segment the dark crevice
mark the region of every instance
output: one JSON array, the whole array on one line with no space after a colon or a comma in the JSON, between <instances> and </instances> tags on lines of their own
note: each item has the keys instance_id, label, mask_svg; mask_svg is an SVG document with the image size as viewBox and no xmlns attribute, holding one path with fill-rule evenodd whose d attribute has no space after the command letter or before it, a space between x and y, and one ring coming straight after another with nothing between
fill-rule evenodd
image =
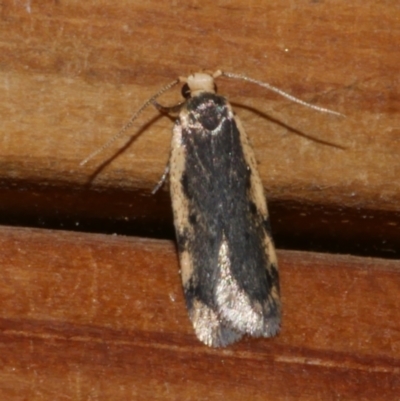
<instances>
[{"instance_id":1,"label":"dark crevice","mask_svg":"<svg viewBox=\"0 0 400 401\"><path fill-rule=\"evenodd\" d=\"M146 191L130 191L122 189L106 190L102 191L91 189L72 190L66 187L47 187L24 185L0 188L0 224L5 225L96 233L115 234L163 239L175 239L170 198L168 193L163 190L154 195ZM400 257L400 213L374 210L358 210L350 208L336 208L323 205L317 205L275 200L268 203L274 240L277 248L389 258L395 259Z\"/></svg>"}]
</instances>

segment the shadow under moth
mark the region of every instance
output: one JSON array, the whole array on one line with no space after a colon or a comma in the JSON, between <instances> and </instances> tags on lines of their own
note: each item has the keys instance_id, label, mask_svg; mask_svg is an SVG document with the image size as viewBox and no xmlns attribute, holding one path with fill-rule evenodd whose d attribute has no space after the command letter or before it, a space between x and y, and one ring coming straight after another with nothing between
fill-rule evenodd
<instances>
[{"instance_id":1,"label":"shadow under moth","mask_svg":"<svg viewBox=\"0 0 400 401\"><path fill-rule=\"evenodd\" d=\"M218 71L212 74L203 72L177 79L164 87L144 104L132 117L128 124L113 138L81 163L85 163L105 148L125 131L145 108L152 104L163 113L179 113L173 129L170 160L164 174L155 191L161 186L168 174L183 286L188 312L198 339L208 346L223 347L238 340L244 335L256 337L268 337L276 335L280 330L281 310L278 265L272 238L266 201L254 154L245 130L226 99L217 94L214 79L219 76L240 79L262 86L296 102L321 111L339 114L329 110L306 103L268 84L240 75ZM163 107L156 102L157 97L179 83L183 84L182 91L185 101L174 107Z\"/></svg>"}]
</instances>

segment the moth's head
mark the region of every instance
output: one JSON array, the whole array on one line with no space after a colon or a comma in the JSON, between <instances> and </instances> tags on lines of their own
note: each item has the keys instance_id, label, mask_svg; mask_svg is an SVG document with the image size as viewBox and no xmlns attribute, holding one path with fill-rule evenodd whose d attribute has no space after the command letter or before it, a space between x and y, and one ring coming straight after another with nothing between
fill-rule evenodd
<instances>
[{"instance_id":1,"label":"moth's head","mask_svg":"<svg viewBox=\"0 0 400 401\"><path fill-rule=\"evenodd\" d=\"M217 89L214 80L218 75L216 75L217 73L212 74L205 72L201 72L199 73L195 73L185 78L180 77L180 81L184 83L181 91L184 98L188 98L196 96L202 92L215 93L217 92Z\"/></svg>"}]
</instances>

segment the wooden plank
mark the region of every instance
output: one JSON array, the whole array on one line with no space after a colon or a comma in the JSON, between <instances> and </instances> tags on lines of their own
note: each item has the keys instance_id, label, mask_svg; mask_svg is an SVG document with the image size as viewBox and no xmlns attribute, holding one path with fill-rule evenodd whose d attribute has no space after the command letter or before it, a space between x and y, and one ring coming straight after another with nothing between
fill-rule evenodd
<instances>
[{"instance_id":1,"label":"wooden plank","mask_svg":"<svg viewBox=\"0 0 400 401\"><path fill-rule=\"evenodd\" d=\"M204 2L62 1L2 2L0 9L0 223L103 230L172 237L169 199L165 189L152 198L150 191L161 175L168 157L171 121L149 109L136 123L129 134L82 169L78 163L117 132L142 102L175 77L203 68L239 72L267 81L303 99L347 114L345 120L313 112L252 86L221 79L220 93L228 95L254 143L262 179L267 191L275 236L280 244L295 248L400 256L400 197L398 44L400 37L396 2L310 2L305 0ZM172 243L116 237L4 228L0 232L0 348L0 398L8 400L155 399L330 399L395 400L399 393L399 261L289 252L280 252L284 314L282 334L273 340L246 340L226 350L209 350L196 340L185 311L179 280L176 252ZM173 91L159 100L168 105L179 101L179 93ZM118 152L129 141L130 151Z\"/></svg>"},{"instance_id":2,"label":"wooden plank","mask_svg":"<svg viewBox=\"0 0 400 401\"><path fill-rule=\"evenodd\" d=\"M46 0L39 2L3 2L1 7L0 82L2 93L0 101L0 223L73 228L78 224L81 229L131 232L142 235L172 236L169 198L163 191L154 199L149 194L160 177L168 158L171 121L149 108L125 137L86 166L80 167L79 162L114 135L143 101L176 76L206 68L240 72L269 82L305 100L345 113L347 118L338 118L308 110L254 86L222 79L219 84L220 92L230 97L254 144L261 175L267 191L276 238L285 247L349 252L399 257L400 193L399 89L397 44L400 40L400 31L395 3L356 1L352 2L260 1L251 3L239 0L209 4L194 2L173 3L122 1L83 2ZM159 100L171 105L180 99L179 91L173 91ZM344 150L322 142L345 146Z\"/></svg>"},{"instance_id":3,"label":"wooden plank","mask_svg":"<svg viewBox=\"0 0 400 401\"><path fill-rule=\"evenodd\" d=\"M0 335L0 398L8 400L117 400L162 400L219 400L223 397L230 400L317 400L326 399L393 400L397 398L400 388L400 261L283 251L279 252L284 310L282 333L274 339L246 339L224 350L211 349L201 344L195 337L185 309L178 271L177 256L172 242L134 238L3 227L0 231L0 298L1 302Z\"/></svg>"},{"instance_id":4,"label":"wooden plank","mask_svg":"<svg viewBox=\"0 0 400 401\"><path fill-rule=\"evenodd\" d=\"M1 56L3 93L0 109L2 123L1 178L47 184L64 183L82 186L102 163L115 155L124 139L82 169L78 163L113 135L148 97L177 76L204 68L242 72L259 79L264 79L304 99L346 114L347 118L336 118L299 107L260 88L238 82L220 81L220 92L230 96L254 143L263 180L271 199L303 201L314 203L398 211L400 187L399 177L398 105L398 53L394 50L400 38L396 12L387 4L361 1L324 3L304 1L258 2L254 5L238 0L199 8L196 2L174 5L152 1L141 4L132 1L110 2L62 2L45 1L29 5L30 9L17 2L3 7ZM112 187L151 189L160 176L168 157L170 121L150 109L131 130L133 146L96 175L94 184L99 188ZM347 147L343 150L304 138L295 132ZM162 100L167 103L179 101L179 93L173 91Z\"/></svg>"}]
</instances>

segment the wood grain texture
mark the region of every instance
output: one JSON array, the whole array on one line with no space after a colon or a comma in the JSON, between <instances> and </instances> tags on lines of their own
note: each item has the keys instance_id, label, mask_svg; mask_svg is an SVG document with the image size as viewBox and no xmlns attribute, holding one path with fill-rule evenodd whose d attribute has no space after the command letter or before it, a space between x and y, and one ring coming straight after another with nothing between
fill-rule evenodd
<instances>
[{"instance_id":1,"label":"wood grain texture","mask_svg":"<svg viewBox=\"0 0 400 401\"><path fill-rule=\"evenodd\" d=\"M2 1L0 7L0 224L53 227L173 238L171 208L166 187L154 196L149 193L162 175L169 153L171 121L150 108L139 118L127 135L82 168L78 163L113 136L145 100L174 78L205 68L242 73L268 82L306 101L344 113L347 118L338 118L308 110L254 86L221 78L218 92L228 96L253 142L268 200L275 239L280 246L292 249L310 249L400 258L400 117L398 4L390 1L232 1L202 2L196 0L168 2L104 1ZM399 323L400 261L279 251L284 313L282 334L274 340L245 340L226 350L209 350L196 340L184 306L178 271L176 250L172 242L1 227L0 236L0 400L171 400L190 399L265 400L397 400L400 393ZM180 100L179 90L165 94L159 101L167 106Z\"/></svg>"},{"instance_id":2,"label":"wood grain texture","mask_svg":"<svg viewBox=\"0 0 400 401\"><path fill-rule=\"evenodd\" d=\"M221 80L220 90L234 102L253 140L260 162L261 173L272 198L300 199L343 206L370 207L397 211L399 187L398 134L398 53L394 48L400 36L395 14L388 6L357 1L346 7L340 2L323 3L313 2L260 2L252 7L239 1L205 7L195 2L176 4L146 2L146 7L130 2L112 2L47 2L32 5L29 11L20 4L4 4L2 15L2 77L4 96L1 109L3 124L2 152L8 157L1 170L3 177L82 184L99 164L114 155L123 140L84 168L79 168L79 162L113 135L137 108L163 85L177 76L204 68L234 70L268 81L304 99L346 114L346 119L332 117L302 108L252 85ZM161 174L168 157L170 121L161 117L149 127L145 125L158 114L150 109L130 132L135 140L130 150L113 162L95 180L97 185L151 188ZM343 150L307 139L295 132L347 147ZM176 91L166 96L165 102L176 102L181 96Z\"/></svg>"},{"instance_id":3,"label":"wood grain texture","mask_svg":"<svg viewBox=\"0 0 400 401\"><path fill-rule=\"evenodd\" d=\"M400 391L400 270L398 261L294 252L279 252L284 308L282 333L274 339L246 339L224 350L209 349L196 339L184 305L175 248L172 242L29 229L2 228L0 232L1 300L0 337L0 398L6 400L154 400L219 400L223 397L230 400L315 400L328 399L359 400L396 400Z\"/></svg>"},{"instance_id":4,"label":"wood grain texture","mask_svg":"<svg viewBox=\"0 0 400 401\"><path fill-rule=\"evenodd\" d=\"M123 1L116 5L95 2L49 2L31 5L31 9L5 3L2 14L2 67L4 96L1 111L3 126L2 151L8 158L1 171L4 177L85 183L91 170L108 156L115 154L115 148L109 150L86 168L78 168L79 162L113 135L139 105L164 84L179 75L203 68L234 70L269 81L298 96L347 114L347 119L335 118L298 107L259 88L237 82L221 82L221 92L229 94L232 101L242 106L240 113L253 139L260 161L260 169L269 190L277 196L292 198L308 195L315 201L332 197L331 203L361 206L375 205L377 199L381 209L397 209L398 200L398 140L397 90L398 54L395 48L399 34L395 13L385 5L359 2L340 8L340 2L322 3L302 2L290 7L288 2L261 2L255 7L233 2L201 8L190 2L173 5L147 2L145 7ZM96 178L97 185L120 185L132 187L145 183L150 188L159 176L168 157L170 122L164 118L145 128L146 135L141 135L130 149ZM345 146L345 151L290 134L290 127L281 127L279 122L311 136ZM147 122L158 115L150 108L130 134L136 136ZM278 125L256 115L249 108L272 115ZM179 100L179 93L172 93L167 99ZM334 10L335 22L330 18Z\"/></svg>"}]
</instances>

